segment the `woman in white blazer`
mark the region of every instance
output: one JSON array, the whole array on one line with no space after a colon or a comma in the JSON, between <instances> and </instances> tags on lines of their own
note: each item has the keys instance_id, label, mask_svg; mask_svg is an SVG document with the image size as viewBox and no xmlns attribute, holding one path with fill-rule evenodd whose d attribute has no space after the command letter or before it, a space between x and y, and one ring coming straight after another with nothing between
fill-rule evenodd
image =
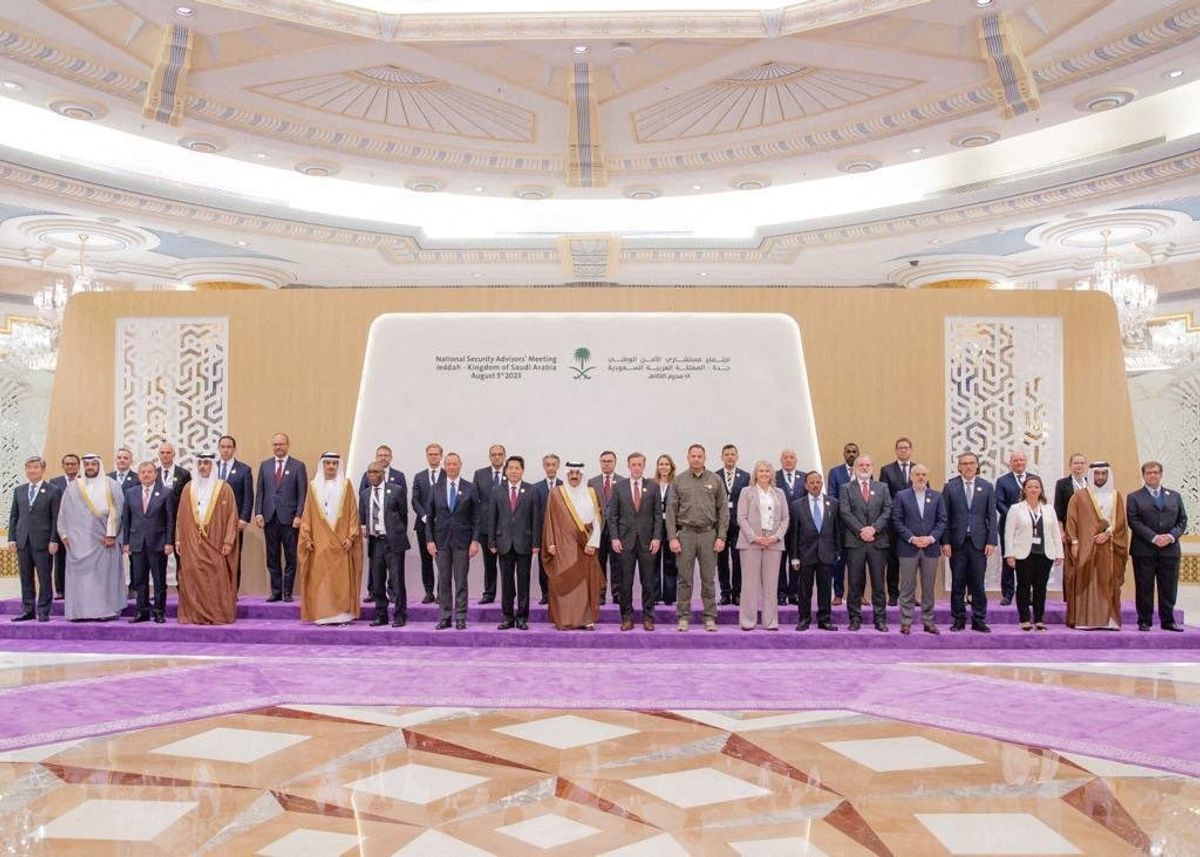
<instances>
[{"instance_id":1,"label":"woman in white blazer","mask_svg":"<svg viewBox=\"0 0 1200 857\"><path fill-rule=\"evenodd\" d=\"M736 512L739 529L737 547L741 561L742 585L740 598L739 623L742 630L753 630L756 625L760 598L762 602L762 623L765 630L778 631L778 602L776 597L780 565L780 555L784 548L789 519L788 503L785 494L774 482L774 469L770 462L761 460L755 463L752 483L741 491Z\"/></svg>"},{"instance_id":2,"label":"woman in white blazer","mask_svg":"<svg viewBox=\"0 0 1200 857\"><path fill-rule=\"evenodd\" d=\"M1061 529L1053 509L1048 507L1043 485L1038 477L1029 475L1024 482L1022 499L1011 506L1005 520L1006 563L1016 571L1016 600L1022 629L1028 631L1035 626L1038 631L1047 630L1043 620L1047 585L1051 566L1062 562L1063 552Z\"/></svg>"}]
</instances>

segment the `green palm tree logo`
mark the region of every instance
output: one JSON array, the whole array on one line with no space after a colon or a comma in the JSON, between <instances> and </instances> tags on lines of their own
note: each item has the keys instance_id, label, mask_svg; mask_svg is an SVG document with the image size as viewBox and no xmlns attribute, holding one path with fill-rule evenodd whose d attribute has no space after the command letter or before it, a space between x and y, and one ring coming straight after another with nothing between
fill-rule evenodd
<instances>
[{"instance_id":1,"label":"green palm tree logo","mask_svg":"<svg viewBox=\"0 0 1200 857\"><path fill-rule=\"evenodd\" d=\"M587 365L592 355L590 351L587 347L579 347L573 353L574 361L579 367L572 367L575 379L586 379L590 380L590 372L596 367Z\"/></svg>"}]
</instances>

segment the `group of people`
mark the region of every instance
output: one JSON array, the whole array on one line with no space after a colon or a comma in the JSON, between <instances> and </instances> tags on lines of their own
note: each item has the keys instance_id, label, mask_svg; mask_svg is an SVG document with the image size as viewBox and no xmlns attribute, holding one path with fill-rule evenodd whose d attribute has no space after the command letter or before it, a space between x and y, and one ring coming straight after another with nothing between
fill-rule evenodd
<instances>
[{"instance_id":1,"label":"group of people","mask_svg":"<svg viewBox=\"0 0 1200 857\"><path fill-rule=\"evenodd\" d=\"M411 507L425 603L438 603L437 629L466 628L470 560L483 553L482 603L501 602L501 630L528 630L533 565L553 624L560 629L594 629L606 596L619 605L622 631L634 629L634 581L640 583L642 628L654 631L656 603L674 603L678 631L689 630L697 569L705 630L717 631L717 603L738 605L740 628L778 630L778 605L798 604L797 631L811 628L815 588L817 628L834 631L832 606L845 602L851 632L860 630L869 586L873 628L887 632L887 605L899 606L901 634L909 634L918 619L925 633L940 633L934 615L934 581L941 556L949 559L952 631L989 632L984 576L989 557L1000 550L1002 604L1016 601L1022 629L1043 631L1046 590L1052 567L1061 566L1069 627L1119 629L1126 558L1133 557L1139 630L1151 629L1157 589L1159 626L1175 631L1174 606L1186 513L1181 495L1162 487L1161 464L1142 465L1143 488L1122 498L1108 464L1075 454L1051 496L1021 450L1011 452L1008 471L993 484L979 475L979 459L969 451L957 456L957 474L936 492L908 437L898 439L895 458L875 476L873 459L850 442L829 474L798 469L795 451L784 449L778 469L765 460L741 470L736 445L723 446L720 467L710 471L704 446L690 446L682 473L668 454L659 455L649 476L642 452L626 456L628 476L616 473L617 455L607 450L599 457L599 473L586 480L584 461L542 456L543 478L526 481L524 459L496 443L488 451L489 464L466 478L459 455L431 442L424 467L412 475ZM236 455L236 440L223 435L216 450L198 454L195 475L175 464L172 444L159 444L156 460L136 465L128 449L117 450L115 469L105 475L99 455L63 456L63 474L47 481L41 457L26 461L26 483L13 490L8 548L18 554L24 610L13 621L49 620L52 592L64 598L68 620L112 620L128 606L121 554L128 556L135 622L165 621L168 558L175 555L180 623L223 624L235 621L243 529L254 524L263 530L272 601L291 602L298 587L303 621L335 626L359 619L364 561L375 626L407 624L405 561L409 543L409 483L383 444L354 489L337 453L325 453L312 481L281 432L255 475Z\"/></svg>"}]
</instances>

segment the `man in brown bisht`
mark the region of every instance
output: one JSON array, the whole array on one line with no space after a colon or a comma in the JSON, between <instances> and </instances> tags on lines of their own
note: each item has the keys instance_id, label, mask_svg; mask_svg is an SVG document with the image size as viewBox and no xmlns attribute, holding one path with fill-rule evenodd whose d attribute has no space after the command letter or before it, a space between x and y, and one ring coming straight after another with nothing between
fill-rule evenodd
<instances>
[{"instance_id":1,"label":"man in brown bisht","mask_svg":"<svg viewBox=\"0 0 1200 857\"><path fill-rule=\"evenodd\" d=\"M237 594L236 582L237 562L235 551L238 533L238 509L232 488L213 474L215 453L202 453L197 456L196 476L182 487L176 524L175 550L184 559L177 579L178 595L178 621L182 624L229 624L235 622Z\"/></svg>"},{"instance_id":2,"label":"man in brown bisht","mask_svg":"<svg viewBox=\"0 0 1200 857\"><path fill-rule=\"evenodd\" d=\"M360 616L362 574L362 557L357 503L352 486L341 472L338 453L327 452L322 455L317 475L312 481L305 500L299 534L299 569L302 620L321 625L349 624Z\"/></svg>"},{"instance_id":3,"label":"man in brown bisht","mask_svg":"<svg viewBox=\"0 0 1200 857\"><path fill-rule=\"evenodd\" d=\"M1087 489L1075 492L1068 505L1067 534L1074 567L1071 590L1067 604L1067 626L1079 629L1120 629L1121 591L1129 545L1125 498L1115 488L1115 482L1108 462L1098 461L1090 464Z\"/></svg>"},{"instance_id":4,"label":"man in brown bisht","mask_svg":"<svg viewBox=\"0 0 1200 857\"><path fill-rule=\"evenodd\" d=\"M548 492L542 535L541 561L549 582L549 612L551 620L558 630L581 628L593 630L598 617L600 591L603 584L603 576L596 556L603 526L603 517L599 500L594 490L583 483L583 462L567 461L567 482Z\"/></svg>"}]
</instances>

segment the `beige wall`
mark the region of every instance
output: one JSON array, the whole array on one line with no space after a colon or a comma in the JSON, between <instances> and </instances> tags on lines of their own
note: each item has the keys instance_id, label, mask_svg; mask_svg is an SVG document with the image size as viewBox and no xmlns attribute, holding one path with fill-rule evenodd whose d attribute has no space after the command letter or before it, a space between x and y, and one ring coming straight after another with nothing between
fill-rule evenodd
<instances>
[{"instance_id":1,"label":"beige wall","mask_svg":"<svg viewBox=\"0 0 1200 857\"><path fill-rule=\"evenodd\" d=\"M113 450L114 412L115 319L124 316L228 316L230 320L229 429L240 441L239 457L254 464L270 454L269 437L276 430L290 433L295 456L310 463L323 449L348 449L367 334L372 319L385 312L596 311L782 312L793 315L801 327L824 469L835 463L843 442L852 438L880 464L890 460L893 439L902 433L914 439L917 458L927 461L935 486L945 478L943 345L945 315L1053 315L1064 319L1064 456L1075 450L1111 459L1125 490L1138 486L1136 448L1114 309L1107 297L1094 293L860 289L684 288L522 288L489 289L448 287L439 289L315 290L185 293L112 293L73 298L65 323L45 454L53 463L64 451ZM252 544L246 551L248 579L261 590L261 553ZM679 426L681 451L688 441L688 426ZM485 455L481 449L466 466L479 466ZM419 462L396 462L406 472Z\"/></svg>"}]
</instances>

